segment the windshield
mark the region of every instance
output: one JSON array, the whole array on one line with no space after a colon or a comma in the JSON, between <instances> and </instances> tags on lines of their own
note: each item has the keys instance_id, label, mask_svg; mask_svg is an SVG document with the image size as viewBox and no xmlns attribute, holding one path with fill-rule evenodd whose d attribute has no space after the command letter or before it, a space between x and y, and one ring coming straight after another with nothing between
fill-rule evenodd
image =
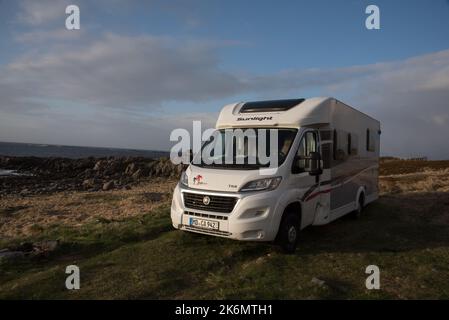
<instances>
[{"instance_id":1,"label":"windshield","mask_svg":"<svg viewBox=\"0 0 449 320\"><path fill-rule=\"evenodd\" d=\"M201 152L196 155L192 163L195 165L203 167L214 167L236 169L257 169L263 167L277 167L283 163L288 154L297 132L297 129L259 128L231 128L214 131L209 140L204 143L202 147Z\"/></svg>"}]
</instances>

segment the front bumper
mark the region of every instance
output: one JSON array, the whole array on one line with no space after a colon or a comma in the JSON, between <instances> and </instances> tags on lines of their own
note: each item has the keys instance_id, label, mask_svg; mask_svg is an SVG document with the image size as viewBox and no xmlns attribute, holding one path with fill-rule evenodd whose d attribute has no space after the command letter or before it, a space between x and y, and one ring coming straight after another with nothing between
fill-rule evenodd
<instances>
[{"instance_id":1,"label":"front bumper","mask_svg":"<svg viewBox=\"0 0 449 320\"><path fill-rule=\"evenodd\" d=\"M173 226L177 229L223 237L239 240L256 241L272 241L276 236L278 227L277 214L277 210L279 210L278 200L280 197L280 192L276 190L264 192L259 192L248 194L226 193L201 190L187 189L182 188L178 185L174 191L171 209L171 217ZM231 213L221 213L204 211L185 207L182 194L184 192L192 192L207 195L232 196L239 197ZM196 218L219 222L219 230L214 230L199 228L190 225L190 218Z\"/></svg>"}]
</instances>

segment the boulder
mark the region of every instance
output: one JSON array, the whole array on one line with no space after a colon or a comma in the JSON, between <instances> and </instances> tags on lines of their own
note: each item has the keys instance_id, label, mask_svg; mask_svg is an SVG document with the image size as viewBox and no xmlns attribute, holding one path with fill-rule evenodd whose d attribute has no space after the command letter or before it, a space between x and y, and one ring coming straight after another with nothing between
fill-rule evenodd
<instances>
[{"instance_id":1,"label":"boulder","mask_svg":"<svg viewBox=\"0 0 449 320\"><path fill-rule=\"evenodd\" d=\"M38 252L36 253L45 252L50 252L56 250L59 245L59 241L57 240L46 240L44 241L33 243L33 251Z\"/></svg>"},{"instance_id":2,"label":"boulder","mask_svg":"<svg viewBox=\"0 0 449 320\"><path fill-rule=\"evenodd\" d=\"M133 175L136 170L136 163L133 162L131 163L126 167L125 172L126 175Z\"/></svg>"},{"instance_id":3,"label":"boulder","mask_svg":"<svg viewBox=\"0 0 449 320\"><path fill-rule=\"evenodd\" d=\"M6 249L0 251L0 262L9 261L22 258L24 257L24 253L21 251L10 251Z\"/></svg>"},{"instance_id":4,"label":"boulder","mask_svg":"<svg viewBox=\"0 0 449 320\"><path fill-rule=\"evenodd\" d=\"M311 283L312 283L320 287L322 287L326 284L325 281L315 277L313 277L311 281Z\"/></svg>"},{"instance_id":5,"label":"boulder","mask_svg":"<svg viewBox=\"0 0 449 320\"><path fill-rule=\"evenodd\" d=\"M138 169L132 176L132 178L138 180L136 179L140 179L143 175L143 171L142 169Z\"/></svg>"},{"instance_id":6,"label":"boulder","mask_svg":"<svg viewBox=\"0 0 449 320\"><path fill-rule=\"evenodd\" d=\"M98 160L100 161L97 161L93 169L93 170L98 171L103 170L106 164L106 161L102 160Z\"/></svg>"},{"instance_id":7,"label":"boulder","mask_svg":"<svg viewBox=\"0 0 449 320\"><path fill-rule=\"evenodd\" d=\"M95 179L94 179L90 178L92 179L87 179L83 181L82 186L86 189L87 189L91 188L95 186Z\"/></svg>"},{"instance_id":8,"label":"boulder","mask_svg":"<svg viewBox=\"0 0 449 320\"><path fill-rule=\"evenodd\" d=\"M111 181L104 183L102 188L104 192L105 191L112 190L115 186L114 181Z\"/></svg>"}]
</instances>

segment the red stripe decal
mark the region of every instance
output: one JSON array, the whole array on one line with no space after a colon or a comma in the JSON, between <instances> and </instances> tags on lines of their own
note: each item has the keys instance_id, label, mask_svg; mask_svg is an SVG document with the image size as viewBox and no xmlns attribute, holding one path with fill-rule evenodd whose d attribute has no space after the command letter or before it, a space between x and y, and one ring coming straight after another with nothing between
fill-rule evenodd
<instances>
[{"instance_id":1,"label":"red stripe decal","mask_svg":"<svg viewBox=\"0 0 449 320\"><path fill-rule=\"evenodd\" d=\"M307 197L305 201L308 201L312 199L321 194L328 193L332 190L332 189L333 188L317 192L312 194Z\"/></svg>"}]
</instances>

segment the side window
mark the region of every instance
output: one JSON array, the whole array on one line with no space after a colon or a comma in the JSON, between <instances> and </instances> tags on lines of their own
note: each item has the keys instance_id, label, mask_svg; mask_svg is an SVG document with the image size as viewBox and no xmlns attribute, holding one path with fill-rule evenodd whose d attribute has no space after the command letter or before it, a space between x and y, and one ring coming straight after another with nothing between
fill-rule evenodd
<instances>
[{"instance_id":1,"label":"side window","mask_svg":"<svg viewBox=\"0 0 449 320\"><path fill-rule=\"evenodd\" d=\"M359 137L358 135L354 133L350 133L350 155L354 156L358 155L359 149L358 151L359 141Z\"/></svg>"},{"instance_id":2,"label":"side window","mask_svg":"<svg viewBox=\"0 0 449 320\"><path fill-rule=\"evenodd\" d=\"M366 131L366 151L369 151L370 139L370 131L368 128Z\"/></svg>"},{"instance_id":3,"label":"side window","mask_svg":"<svg viewBox=\"0 0 449 320\"><path fill-rule=\"evenodd\" d=\"M311 152L317 152L317 136L315 132L309 131L305 133L306 134L302 137L298 150L297 155L299 158L298 163L299 169L300 167L300 172L304 172L305 171L309 168L310 164L309 165L310 161L309 159L304 159L305 157L309 157Z\"/></svg>"},{"instance_id":4,"label":"side window","mask_svg":"<svg viewBox=\"0 0 449 320\"><path fill-rule=\"evenodd\" d=\"M348 133L347 138L348 139L347 144L347 154L350 155L351 155L352 145L351 133Z\"/></svg>"},{"instance_id":5,"label":"side window","mask_svg":"<svg viewBox=\"0 0 449 320\"><path fill-rule=\"evenodd\" d=\"M306 153L307 151L307 156L309 156L311 152L316 152L317 150L317 140L316 133L314 132L307 132L306 134L307 148Z\"/></svg>"},{"instance_id":6,"label":"side window","mask_svg":"<svg viewBox=\"0 0 449 320\"><path fill-rule=\"evenodd\" d=\"M334 129L333 132L333 160L337 160L338 143L338 138L336 129Z\"/></svg>"},{"instance_id":7,"label":"side window","mask_svg":"<svg viewBox=\"0 0 449 320\"><path fill-rule=\"evenodd\" d=\"M332 166L334 166L342 163L349 159L349 157L356 156L358 155L359 149L358 151L359 138L357 134L353 132L345 131L347 130L333 129L332 150Z\"/></svg>"},{"instance_id":8,"label":"side window","mask_svg":"<svg viewBox=\"0 0 449 320\"><path fill-rule=\"evenodd\" d=\"M366 150L370 152L374 152L375 150L375 146L373 137L372 132L370 129L367 129L366 132Z\"/></svg>"},{"instance_id":9,"label":"side window","mask_svg":"<svg viewBox=\"0 0 449 320\"><path fill-rule=\"evenodd\" d=\"M306 149L306 136L305 136L301 139L297 155L300 158L299 163L299 167L301 168L305 168L306 166L306 160L304 159L300 159L307 156Z\"/></svg>"},{"instance_id":10,"label":"side window","mask_svg":"<svg viewBox=\"0 0 449 320\"><path fill-rule=\"evenodd\" d=\"M333 131L329 130L321 130L319 131L320 137L320 151L322 156L323 164L323 169L329 169L331 165L332 149L333 144L332 143L332 137Z\"/></svg>"},{"instance_id":11,"label":"side window","mask_svg":"<svg viewBox=\"0 0 449 320\"><path fill-rule=\"evenodd\" d=\"M342 130L334 130L333 141L333 165L339 164L340 163L346 160L348 156L348 144L350 139L348 133Z\"/></svg>"}]
</instances>

